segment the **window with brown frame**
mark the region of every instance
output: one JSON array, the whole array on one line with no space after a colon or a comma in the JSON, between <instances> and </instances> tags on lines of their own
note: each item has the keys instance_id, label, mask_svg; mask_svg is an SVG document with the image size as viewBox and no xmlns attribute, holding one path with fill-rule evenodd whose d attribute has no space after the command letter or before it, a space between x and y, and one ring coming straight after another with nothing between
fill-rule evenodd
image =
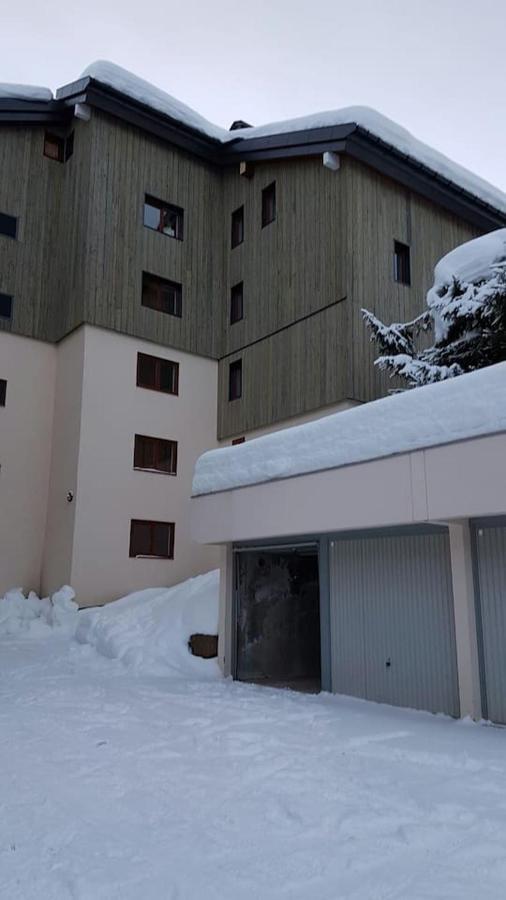
<instances>
[{"instance_id":1,"label":"window with brown frame","mask_svg":"<svg viewBox=\"0 0 506 900\"><path fill-rule=\"evenodd\" d=\"M232 440L232 446L238 445L244 443L246 439L245 440L245 436L241 436Z\"/></svg>"},{"instance_id":2,"label":"window with brown frame","mask_svg":"<svg viewBox=\"0 0 506 900\"><path fill-rule=\"evenodd\" d=\"M142 272L142 297L141 302L143 306L178 317L182 317L182 284L165 279L147 272Z\"/></svg>"},{"instance_id":3,"label":"window with brown frame","mask_svg":"<svg viewBox=\"0 0 506 900\"><path fill-rule=\"evenodd\" d=\"M177 441L136 434L134 442L134 468L136 469L173 475L177 474Z\"/></svg>"},{"instance_id":4,"label":"window with brown frame","mask_svg":"<svg viewBox=\"0 0 506 900\"><path fill-rule=\"evenodd\" d=\"M150 195L145 195L144 212L144 226L178 240L183 240L184 217L184 210L181 208L158 199Z\"/></svg>"},{"instance_id":5,"label":"window with brown frame","mask_svg":"<svg viewBox=\"0 0 506 900\"><path fill-rule=\"evenodd\" d=\"M175 523L144 520L131 520L130 529L130 536L129 557L134 558L141 558L174 559Z\"/></svg>"},{"instance_id":6,"label":"window with brown frame","mask_svg":"<svg viewBox=\"0 0 506 900\"><path fill-rule=\"evenodd\" d=\"M411 284L410 246L394 240L394 278L396 282L407 285Z\"/></svg>"},{"instance_id":7,"label":"window with brown frame","mask_svg":"<svg viewBox=\"0 0 506 900\"><path fill-rule=\"evenodd\" d=\"M276 217L276 183L273 182L262 190L262 228L274 221Z\"/></svg>"},{"instance_id":8,"label":"window with brown frame","mask_svg":"<svg viewBox=\"0 0 506 900\"><path fill-rule=\"evenodd\" d=\"M231 288L230 311L230 324L233 324L243 319L243 283L242 281Z\"/></svg>"},{"instance_id":9,"label":"window with brown frame","mask_svg":"<svg viewBox=\"0 0 506 900\"><path fill-rule=\"evenodd\" d=\"M230 364L229 369L229 401L232 401L241 398L242 394L242 360L239 359Z\"/></svg>"},{"instance_id":10,"label":"window with brown frame","mask_svg":"<svg viewBox=\"0 0 506 900\"><path fill-rule=\"evenodd\" d=\"M63 163L67 161L72 154L74 149L74 133L73 131L65 138L49 132L45 132L44 136L43 155L50 159Z\"/></svg>"},{"instance_id":11,"label":"window with brown frame","mask_svg":"<svg viewBox=\"0 0 506 900\"><path fill-rule=\"evenodd\" d=\"M0 379L0 407L5 407L6 403L7 380L3 379Z\"/></svg>"},{"instance_id":12,"label":"window with brown frame","mask_svg":"<svg viewBox=\"0 0 506 900\"><path fill-rule=\"evenodd\" d=\"M231 220L231 247L233 248L244 242L244 206L241 206L232 213Z\"/></svg>"},{"instance_id":13,"label":"window with brown frame","mask_svg":"<svg viewBox=\"0 0 506 900\"><path fill-rule=\"evenodd\" d=\"M172 361L142 353L137 353L137 386L176 395L179 393L179 364Z\"/></svg>"}]
</instances>

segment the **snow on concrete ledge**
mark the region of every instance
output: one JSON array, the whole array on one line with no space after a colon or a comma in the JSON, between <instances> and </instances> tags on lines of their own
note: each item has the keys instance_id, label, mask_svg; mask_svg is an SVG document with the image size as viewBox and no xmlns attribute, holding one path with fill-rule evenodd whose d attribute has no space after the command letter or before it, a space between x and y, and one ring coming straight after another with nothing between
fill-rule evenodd
<instances>
[{"instance_id":1,"label":"snow on concrete ledge","mask_svg":"<svg viewBox=\"0 0 506 900\"><path fill-rule=\"evenodd\" d=\"M49 88L37 86L6 83L0 83L0 100L5 99L44 102L48 102L52 100L53 96L52 92Z\"/></svg>"},{"instance_id":2,"label":"snow on concrete ledge","mask_svg":"<svg viewBox=\"0 0 506 900\"><path fill-rule=\"evenodd\" d=\"M197 496L394 455L480 436L506 431L506 361L497 365L442 382L410 390L301 425L264 436L237 446L222 448L205 453L197 460L193 483L193 495Z\"/></svg>"}]
</instances>

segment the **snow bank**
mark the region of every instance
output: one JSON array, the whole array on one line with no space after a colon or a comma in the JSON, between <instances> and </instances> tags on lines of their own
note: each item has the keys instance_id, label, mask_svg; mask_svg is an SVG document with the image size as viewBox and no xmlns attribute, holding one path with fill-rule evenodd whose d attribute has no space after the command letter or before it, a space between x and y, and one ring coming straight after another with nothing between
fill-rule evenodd
<instances>
[{"instance_id":1,"label":"snow bank","mask_svg":"<svg viewBox=\"0 0 506 900\"><path fill-rule=\"evenodd\" d=\"M184 125L196 130L213 139L220 141L230 140L230 134L227 130L213 124L191 108L164 91L112 62L100 60L88 66L83 72L81 78L89 77L116 90L149 107L168 116Z\"/></svg>"},{"instance_id":2,"label":"snow bank","mask_svg":"<svg viewBox=\"0 0 506 900\"><path fill-rule=\"evenodd\" d=\"M30 592L26 598L21 588L16 588L8 591L0 601L0 635L16 635L23 634L31 636L40 636L50 633L52 629L58 629L63 632L73 634L77 623L78 605L74 602L75 594L72 588L64 585L60 590L54 593L51 598L39 598L34 592Z\"/></svg>"},{"instance_id":3,"label":"snow bank","mask_svg":"<svg viewBox=\"0 0 506 900\"><path fill-rule=\"evenodd\" d=\"M147 674L159 674L180 677L215 678L221 675L216 660L205 660L191 655L187 642L193 633L218 634L218 610L219 570L187 580L169 589L155 588L137 592L97 609L89 609L80 611L76 637L79 642L89 644L106 657L119 659L130 669Z\"/></svg>"},{"instance_id":4,"label":"snow bank","mask_svg":"<svg viewBox=\"0 0 506 900\"><path fill-rule=\"evenodd\" d=\"M11 99L31 101L41 101L48 102L52 100L53 96L52 92L49 88L37 86L25 85L6 83L0 83L0 99Z\"/></svg>"},{"instance_id":5,"label":"snow bank","mask_svg":"<svg viewBox=\"0 0 506 900\"><path fill-rule=\"evenodd\" d=\"M427 447L506 430L506 362L453 379L404 392L298 426L273 433L233 447L227 447L207 452L197 460L193 483L193 495L201 495L383 457Z\"/></svg>"}]
</instances>

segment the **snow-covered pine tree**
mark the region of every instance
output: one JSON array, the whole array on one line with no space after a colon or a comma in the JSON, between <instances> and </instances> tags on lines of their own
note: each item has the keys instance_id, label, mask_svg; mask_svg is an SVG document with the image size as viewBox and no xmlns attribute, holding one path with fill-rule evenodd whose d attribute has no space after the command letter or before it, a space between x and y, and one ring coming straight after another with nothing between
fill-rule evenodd
<instances>
[{"instance_id":1,"label":"snow-covered pine tree","mask_svg":"<svg viewBox=\"0 0 506 900\"><path fill-rule=\"evenodd\" d=\"M410 387L442 380L506 360L506 229L500 229L463 244L442 258L435 268L434 284L427 294L427 310L411 322L385 325L372 313L363 308L362 315L372 333L371 340L377 343L381 354L374 362L379 368L406 379ZM417 347L417 339L421 332L433 332L434 342L428 347Z\"/></svg>"}]
</instances>

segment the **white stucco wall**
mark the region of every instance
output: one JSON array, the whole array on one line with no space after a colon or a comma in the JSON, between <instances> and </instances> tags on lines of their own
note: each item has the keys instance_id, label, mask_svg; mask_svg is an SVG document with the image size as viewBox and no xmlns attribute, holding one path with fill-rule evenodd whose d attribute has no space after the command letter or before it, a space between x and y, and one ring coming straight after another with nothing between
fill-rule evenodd
<instances>
[{"instance_id":1,"label":"white stucco wall","mask_svg":"<svg viewBox=\"0 0 506 900\"><path fill-rule=\"evenodd\" d=\"M39 591L46 517L51 451L56 364L56 350L54 346L5 332L0 332L0 378L8 380L6 406L0 409L0 595L13 586Z\"/></svg>"},{"instance_id":2,"label":"white stucco wall","mask_svg":"<svg viewBox=\"0 0 506 900\"><path fill-rule=\"evenodd\" d=\"M217 362L90 326L84 326L84 363L78 472L74 504L75 522L70 580L82 605L101 603L137 589L174 583L217 566L220 558L216 548L200 546L192 541L190 534L190 499L193 470L197 457L205 450L216 446L217 398ZM175 522L175 560L129 559L130 520L134 518ZM135 433L178 440L178 476L133 471L134 437ZM137 352L143 352L179 362L179 396L174 396L136 387Z\"/></svg>"}]
</instances>

